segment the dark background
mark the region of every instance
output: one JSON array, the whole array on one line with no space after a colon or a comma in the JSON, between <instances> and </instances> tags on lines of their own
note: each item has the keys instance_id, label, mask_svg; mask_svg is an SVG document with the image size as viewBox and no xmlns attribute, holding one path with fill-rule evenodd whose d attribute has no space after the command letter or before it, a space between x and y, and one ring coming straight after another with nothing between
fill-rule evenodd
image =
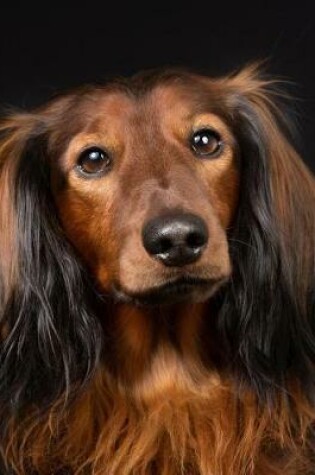
<instances>
[{"instance_id":1,"label":"dark background","mask_svg":"<svg viewBox=\"0 0 315 475\"><path fill-rule=\"evenodd\" d=\"M310 2L262 2L255 0L248 2L217 1L216 3L184 2L182 7L143 6L103 1L98 7L93 1L70 7L59 7L47 2L25 7L2 6L0 10L0 104L28 108L39 105L60 89L73 87L84 82L98 82L110 75L129 75L141 69L173 65L186 66L199 72L216 75L229 72L253 60L267 59L267 72L275 76L291 80L293 84L284 86L294 97L289 103L293 118L297 124L299 135L297 146L308 164L315 170L315 22Z\"/></svg>"}]
</instances>

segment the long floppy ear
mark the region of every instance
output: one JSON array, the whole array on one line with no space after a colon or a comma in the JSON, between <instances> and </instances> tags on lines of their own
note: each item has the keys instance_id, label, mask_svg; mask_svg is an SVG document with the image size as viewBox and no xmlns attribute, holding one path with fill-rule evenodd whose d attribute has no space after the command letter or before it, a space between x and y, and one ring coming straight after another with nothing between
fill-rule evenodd
<instances>
[{"instance_id":1,"label":"long floppy ear","mask_svg":"<svg viewBox=\"0 0 315 475\"><path fill-rule=\"evenodd\" d=\"M88 378L98 362L101 344L101 332L96 319L88 307L89 291L80 266L62 232L57 217L50 188L49 157L47 146L50 130L47 121L56 122L54 106L50 111L16 114L4 120L0 126L0 356L0 392L2 425L5 419L28 404L40 402L41 408L69 390L72 383L79 383Z\"/></svg>"},{"instance_id":2,"label":"long floppy ear","mask_svg":"<svg viewBox=\"0 0 315 475\"><path fill-rule=\"evenodd\" d=\"M263 398L273 390L286 390L288 381L298 381L308 395L314 394L315 372L315 194L314 179L290 143L286 117L275 104L276 97L272 81L262 79L254 66L247 68L234 76L222 81L221 85L227 93L229 117L239 142L240 154L241 193L238 214L230 240L234 269L233 280L225 296L218 322L219 328L225 337L230 360L234 362L238 377L244 376Z\"/></svg>"}]
</instances>

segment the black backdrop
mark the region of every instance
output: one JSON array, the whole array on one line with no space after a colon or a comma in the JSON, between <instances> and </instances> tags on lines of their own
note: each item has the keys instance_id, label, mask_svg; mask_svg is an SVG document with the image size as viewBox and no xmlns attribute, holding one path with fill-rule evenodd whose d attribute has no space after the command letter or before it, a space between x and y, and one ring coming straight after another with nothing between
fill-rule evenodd
<instances>
[{"instance_id":1,"label":"black backdrop","mask_svg":"<svg viewBox=\"0 0 315 475\"><path fill-rule=\"evenodd\" d=\"M315 22L310 2L273 2L253 0L249 2L233 2L216 0L216 2L182 2L183 7L135 5L128 2L127 7L121 2L87 2L73 6L62 7L46 2L20 7L5 3L0 9L0 105L5 106L10 105L26 108L36 106L61 89L75 86L84 82L100 81L108 75L117 74L129 75L140 69L174 65L187 66L200 72L215 74L226 73L252 60L268 59L268 73L293 81L294 85L287 86L294 98L290 100L290 106L298 127L300 137L298 148L309 165L315 171Z\"/></svg>"}]
</instances>

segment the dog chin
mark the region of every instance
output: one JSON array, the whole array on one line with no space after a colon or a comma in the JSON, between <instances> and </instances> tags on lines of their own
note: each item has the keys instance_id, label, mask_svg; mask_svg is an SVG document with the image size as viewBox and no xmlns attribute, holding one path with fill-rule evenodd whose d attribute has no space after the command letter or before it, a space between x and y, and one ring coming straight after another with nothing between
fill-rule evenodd
<instances>
[{"instance_id":1,"label":"dog chin","mask_svg":"<svg viewBox=\"0 0 315 475\"><path fill-rule=\"evenodd\" d=\"M218 279L179 279L173 282L167 283L155 288L140 292L130 292L125 290L120 286L116 284L113 287L113 294L116 301L130 304L138 306L152 307L157 306L169 305L186 302L187 303L193 303L204 302L214 295L219 288L226 282L226 278L222 278Z\"/></svg>"}]
</instances>

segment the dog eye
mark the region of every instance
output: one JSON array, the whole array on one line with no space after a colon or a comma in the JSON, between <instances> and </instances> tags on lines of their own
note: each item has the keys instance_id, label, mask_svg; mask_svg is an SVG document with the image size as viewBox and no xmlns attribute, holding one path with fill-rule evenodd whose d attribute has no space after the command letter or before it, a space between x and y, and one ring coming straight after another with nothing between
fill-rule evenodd
<instances>
[{"instance_id":1,"label":"dog eye","mask_svg":"<svg viewBox=\"0 0 315 475\"><path fill-rule=\"evenodd\" d=\"M220 135L215 131L211 129L206 128L202 128L194 133L191 138L191 147L195 154L201 156L217 156L221 152L222 148L222 141Z\"/></svg>"},{"instance_id":2,"label":"dog eye","mask_svg":"<svg viewBox=\"0 0 315 475\"><path fill-rule=\"evenodd\" d=\"M97 147L92 147L82 152L77 163L77 167L80 173L84 175L96 176L101 175L107 170L111 162L109 155L103 150Z\"/></svg>"}]
</instances>

